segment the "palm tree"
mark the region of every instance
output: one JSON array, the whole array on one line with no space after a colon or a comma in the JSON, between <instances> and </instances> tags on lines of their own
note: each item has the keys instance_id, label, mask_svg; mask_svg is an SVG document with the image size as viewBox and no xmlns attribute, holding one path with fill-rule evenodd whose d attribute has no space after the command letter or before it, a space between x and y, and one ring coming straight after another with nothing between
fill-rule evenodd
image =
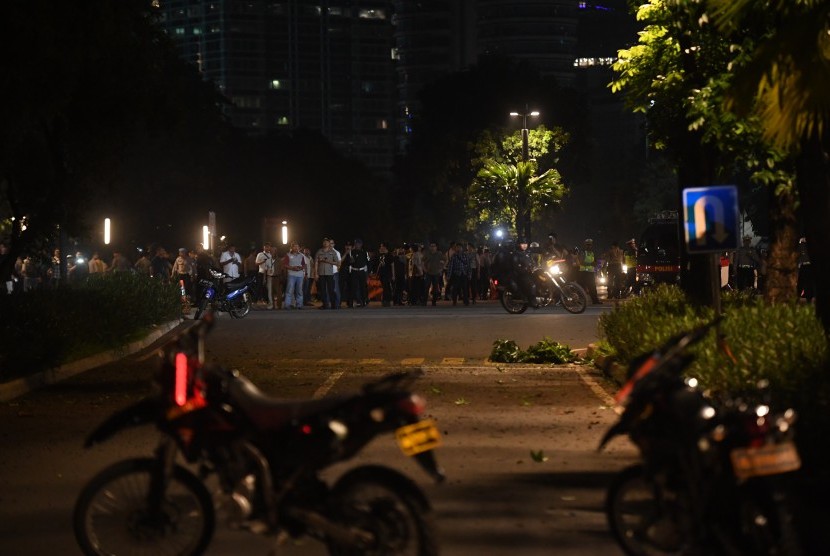
<instances>
[{"instance_id":1,"label":"palm tree","mask_svg":"<svg viewBox=\"0 0 830 556\"><path fill-rule=\"evenodd\" d=\"M709 0L714 20L722 31L739 33L745 24L770 15L775 18L774 30L760 40L748 64L737 71L728 102L739 109L755 112L760 117L766 137L783 151L797 153L796 181L816 284L817 311L826 332L830 337L830 241L830 173L830 134L827 129L830 124L830 3L825 0Z\"/></svg>"}]
</instances>

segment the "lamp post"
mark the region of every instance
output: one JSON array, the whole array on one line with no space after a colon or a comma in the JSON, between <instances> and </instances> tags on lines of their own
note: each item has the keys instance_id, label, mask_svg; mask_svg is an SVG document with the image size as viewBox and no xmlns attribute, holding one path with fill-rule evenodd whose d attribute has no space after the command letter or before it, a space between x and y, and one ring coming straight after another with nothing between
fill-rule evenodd
<instances>
[{"instance_id":1,"label":"lamp post","mask_svg":"<svg viewBox=\"0 0 830 556\"><path fill-rule=\"evenodd\" d=\"M526 240L530 242L530 215L526 205L528 205L527 192L525 187L520 187L518 192L517 201L517 234L524 235ZM524 112L510 112L510 117L522 117L522 127L521 131L522 137L522 160L525 164L529 162L529 131L527 125L527 120L528 116L537 117L540 113L536 110L530 112L526 104Z\"/></svg>"},{"instance_id":2,"label":"lamp post","mask_svg":"<svg viewBox=\"0 0 830 556\"><path fill-rule=\"evenodd\" d=\"M108 246L111 242L111 218L104 218L104 244Z\"/></svg>"}]
</instances>

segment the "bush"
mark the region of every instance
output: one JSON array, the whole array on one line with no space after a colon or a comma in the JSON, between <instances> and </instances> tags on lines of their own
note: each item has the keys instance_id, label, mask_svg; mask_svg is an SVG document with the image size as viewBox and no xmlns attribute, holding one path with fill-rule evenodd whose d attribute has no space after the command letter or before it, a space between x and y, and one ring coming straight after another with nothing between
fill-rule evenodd
<instances>
[{"instance_id":1,"label":"bush","mask_svg":"<svg viewBox=\"0 0 830 556\"><path fill-rule=\"evenodd\" d=\"M0 338L0 382L39 372L94 353L123 346L138 336L146 327L178 318L181 313L180 294L176 287L132 273L109 273L89 277L84 283L54 290L40 290L18 295L0 297L0 322L6 332Z\"/></svg>"},{"instance_id":2,"label":"bush","mask_svg":"<svg viewBox=\"0 0 830 556\"><path fill-rule=\"evenodd\" d=\"M514 340L495 340L489 360L496 362L512 363L559 364L571 362L577 359L568 346L559 343L545 337L543 340L531 346L525 351L521 350Z\"/></svg>"}]
</instances>

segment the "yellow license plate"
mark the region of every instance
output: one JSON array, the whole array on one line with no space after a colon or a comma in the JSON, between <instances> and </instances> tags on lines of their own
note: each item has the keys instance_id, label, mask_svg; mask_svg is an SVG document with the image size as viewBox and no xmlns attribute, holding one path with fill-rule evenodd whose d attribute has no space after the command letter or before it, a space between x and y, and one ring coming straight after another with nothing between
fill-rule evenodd
<instances>
[{"instance_id":1,"label":"yellow license plate","mask_svg":"<svg viewBox=\"0 0 830 556\"><path fill-rule=\"evenodd\" d=\"M735 475L741 481L752 477L778 474L800 469L801 463L796 447L792 441L779 444L773 444L755 448L736 448L731 451L730 456Z\"/></svg>"},{"instance_id":2,"label":"yellow license plate","mask_svg":"<svg viewBox=\"0 0 830 556\"><path fill-rule=\"evenodd\" d=\"M408 456L413 456L426 451L434 449L440 445L441 441L440 433L433 420L424 420L417 423L404 426L397 429L395 434L398 445L403 453Z\"/></svg>"}]
</instances>

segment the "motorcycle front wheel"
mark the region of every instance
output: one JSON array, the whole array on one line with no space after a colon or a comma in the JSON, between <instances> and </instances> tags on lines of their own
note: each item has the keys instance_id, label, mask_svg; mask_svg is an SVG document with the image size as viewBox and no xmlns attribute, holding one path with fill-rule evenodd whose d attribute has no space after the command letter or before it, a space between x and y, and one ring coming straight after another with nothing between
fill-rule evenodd
<instances>
[{"instance_id":1,"label":"motorcycle front wheel","mask_svg":"<svg viewBox=\"0 0 830 556\"><path fill-rule=\"evenodd\" d=\"M73 516L74 533L82 552L88 556L118 555L122 556L167 554L179 556L202 555L214 534L215 522L212 500L202 483L191 473L181 467L176 466L167 486L158 511L152 512L148 507L148 495L152 474L157 462L149 458L124 460L107 468L94 477L83 489L76 503Z\"/></svg>"},{"instance_id":2,"label":"motorcycle front wheel","mask_svg":"<svg viewBox=\"0 0 830 556\"><path fill-rule=\"evenodd\" d=\"M234 318L240 319L246 316L251 311L251 303L246 292L240 299L231 301L229 311L230 315Z\"/></svg>"},{"instance_id":3,"label":"motorcycle front wheel","mask_svg":"<svg viewBox=\"0 0 830 556\"><path fill-rule=\"evenodd\" d=\"M642 465L635 465L624 470L615 477L607 493L605 511L611 532L618 544L628 556L666 556L683 554L687 547L682 534L681 518L682 510L677 494L667 491L646 474Z\"/></svg>"},{"instance_id":4,"label":"motorcycle front wheel","mask_svg":"<svg viewBox=\"0 0 830 556\"><path fill-rule=\"evenodd\" d=\"M561 302L563 307L570 313L575 314L579 314L584 312L587 306L587 294L581 286L573 282L567 282L561 287L562 293Z\"/></svg>"},{"instance_id":5,"label":"motorcycle front wheel","mask_svg":"<svg viewBox=\"0 0 830 556\"><path fill-rule=\"evenodd\" d=\"M362 466L348 473L337 482L331 491L330 516L335 522L367 532L373 541L361 546L344 546L331 541L327 542L329 554L335 556L430 556L438 554L437 539L430 506L422 492L411 480L397 472L381 466Z\"/></svg>"},{"instance_id":6,"label":"motorcycle front wheel","mask_svg":"<svg viewBox=\"0 0 830 556\"><path fill-rule=\"evenodd\" d=\"M525 312L528 307L528 303L521 299L515 297L509 289L505 289L501 292L500 299L502 305L507 312L511 314L520 314Z\"/></svg>"}]
</instances>

